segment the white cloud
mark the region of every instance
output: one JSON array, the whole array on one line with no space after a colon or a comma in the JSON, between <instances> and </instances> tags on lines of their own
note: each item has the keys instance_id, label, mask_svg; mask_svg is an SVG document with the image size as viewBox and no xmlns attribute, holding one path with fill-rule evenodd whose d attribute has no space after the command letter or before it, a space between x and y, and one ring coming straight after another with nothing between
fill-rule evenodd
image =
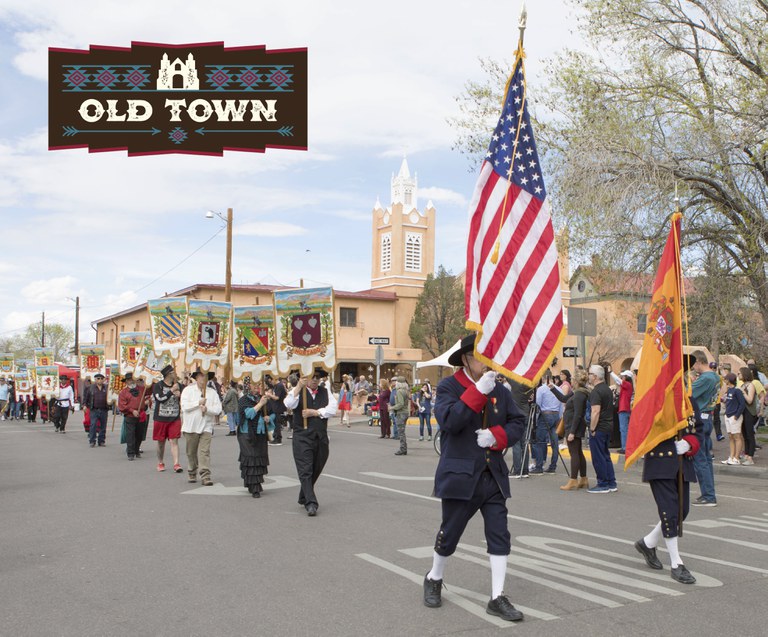
<instances>
[{"instance_id":1,"label":"white cloud","mask_svg":"<svg viewBox=\"0 0 768 637\"><path fill-rule=\"evenodd\" d=\"M304 235L308 232L306 228L294 224L283 222L260 221L240 224L233 230L233 234L241 236L276 237L283 237Z\"/></svg>"},{"instance_id":2,"label":"white cloud","mask_svg":"<svg viewBox=\"0 0 768 637\"><path fill-rule=\"evenodd\" d=\"M422 188L420 187L418 191L419 198L426 201L431 199L435 202L442 202L452 204L461 207L465 207L469 204L467 198L462 194L445 188L437 187L430 187Z\"/></svg>"},{"instance_id":3,"label":"white cloud","mask_svg":"<svg viewBox=\"0 0 768 637\"><path fill-rule=\"evenodd\" d=\"M22 297L28 301L43 306L47 304L52 304L59 305L69 296L75 296L74 287L76 280L73 276L68 276L58 277L42 280L36 280L29 283L21 289Z\"/></svg>"}]
</instances>

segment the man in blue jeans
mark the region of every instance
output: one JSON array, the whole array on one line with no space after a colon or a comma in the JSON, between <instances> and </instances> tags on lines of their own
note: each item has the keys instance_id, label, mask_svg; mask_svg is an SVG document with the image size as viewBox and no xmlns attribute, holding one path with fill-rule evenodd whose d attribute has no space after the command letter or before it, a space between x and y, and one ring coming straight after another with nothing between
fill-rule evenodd
<instances>
[{"instance_id":1,"label":"man in blue jeans","mask_svg":"<svg viewBox=\"0 0 768 637\"><path fill-rule=\"evenodd\" d=\"M558 443L556 428L560 418L561 403L553 393L549 390L548 383L551 379L551 375L548 371L544 377L543 382L536 391L536 405L539 410L536 426L536 441L534 449L535 468L529 472L533 475L547 473L552 474L556 472L559 455ZM552 447L552 456L549 465L545 471L543 466L547 456L547 443Z\"/></svg>"},{"instance_id":2,"label":"man in blue jeans","mask_svg":"<svg viewBox=\"0 0 768 637\"><path fill-rule=\"evenodd\" d=\"M697 350L691 355L696 358L692 369L699 375L692 385L692 400L698 407L703 425L703 443L693 459L694 468L702 495L691 503L695 506L704 506L713 507L717 505L712 457L712 443L711 436L713 429L713 416L714 406L719 398L720 384L720 379L716 372L709 368L706 356L703 352Z\"/></svg>"},{"instance_id":3,"label":"man in blue jeans","mask_svg":"<svg viewBox=\"0 0 768 637\"><path fill-rule=\"evenodd\" d=\"M591 411L589 447L598 484L588 489L588 493L609 493L618 491L613 464L608 447L613 427L614 407L613 394L605 382L605 369L600 365L592 365L589 369L589 381L594 387L590 395Z\"/></svg>"}]
</instances>

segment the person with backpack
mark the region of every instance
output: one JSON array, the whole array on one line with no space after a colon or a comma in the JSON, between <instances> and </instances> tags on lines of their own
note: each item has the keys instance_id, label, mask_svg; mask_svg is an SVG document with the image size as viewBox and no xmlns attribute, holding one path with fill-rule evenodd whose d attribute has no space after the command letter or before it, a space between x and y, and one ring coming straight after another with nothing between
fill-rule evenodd
<instances>
[{"instance_id":1,"label":"person with backpack","mask_svg":"<svg viewBox=\"0 0 768 637\"><path fill-rule=\"evenodd\" d=\"M398 377L395 385L394 396L394 402L392 406L392 412L393 420L397 428L397 433L400 443L399 449L394 454L400 456L407 455L406 422L410 413L410 403L409 388L408 384L403 377Z\"/></svg>"}]
</instances>

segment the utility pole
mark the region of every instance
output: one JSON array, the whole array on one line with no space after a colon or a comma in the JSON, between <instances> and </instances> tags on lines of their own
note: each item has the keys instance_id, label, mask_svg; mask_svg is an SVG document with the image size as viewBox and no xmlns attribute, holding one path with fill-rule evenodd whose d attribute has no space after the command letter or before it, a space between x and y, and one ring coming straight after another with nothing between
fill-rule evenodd
<instances>
[{"instance_id":1,"label":"utility pole","mask_svg":"<svg viewBox=\"0 0 768 637\"><path fill-rule=\"evenodd\" d=\"M79 353L79 313L80 309L79 296L77 296L75 300L76 305L75 322L75 332L74 336L75 340L74 347L74 353L76 358Z\"/></svg>"},{"instance_id":2,"label":"utility pole","mask_svg":"<svg viewBox=\"0 0 768 637\"><path fill-rule=\"evenodd\" d=\"M45 347L45 312L42 312L42 321L41 342L41 347Z\"/></svg>"},{"instance_id":3,"label":"utility pole","mask_svg":"<svg viewBox=\"0 0 768 637\"><path fill-rule=\"evenodd\" d=\"M226 222L227 226L226 257L225 284L225 301L230 302L231 300L232 259L232 237L233 215L233 208L227 208L227 218Z\"/></svg>"}]
</instances>

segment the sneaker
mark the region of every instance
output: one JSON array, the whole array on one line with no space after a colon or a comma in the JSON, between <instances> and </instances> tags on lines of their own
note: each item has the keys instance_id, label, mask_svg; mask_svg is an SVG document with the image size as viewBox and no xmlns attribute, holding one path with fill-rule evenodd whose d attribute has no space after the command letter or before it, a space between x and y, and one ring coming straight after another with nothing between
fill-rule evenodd
<instances>
[{"instance_id":1,"label":"sneaker","mask_svg":"<svg viewBox=\"0 0 768 637\"><path fill-rule=\"evenodd\" d=\"M750 458L745 458L741 463L741 465L747 466L751 466L755 464L753 460Z\"/></svg>"},{"instance_id":2,"label":"sneaker","mask_svg":"<svg viewBox=\"0 0 768 637\"><path fill-rule=\"evenodd\" d=\"M713 507L717 506L717 503L718 502L706 499L703 496L698 498L690 504L696 506L700 506Z\"/></svg>"},{"instance_id":3,"label":"sneaker","mask_svg":"<svg viewBox=\"0 0 768 637\"><path fill-rule=\"evenodd\" d=\"M541 475L544 473L543 469L534 467L534 468L529 470L529 474L534 475Z\"/></svg>"},{"instance_id":4,"label":"sneaker","mask_svg":"<svg viewBox=\"0 0 768 637\"><path fill-rule=\"evenodd\" d=\"M587 491L589 493L595 493L600 494L609 493L611 492L609 488L607 487L593 486L595 487L588 488Z\"/></svg>"},{"instance_id":5,"label":"sneaker","mask_svg":"<svg viewBox=\"0 0 768 637\"><path fill-rule=\"evenodd\" d=\"M97 445L96 444L95 442L91 442L90 444L89 442L89 446L92 448L93 448Z\"/></svg>"},{"instance_id":6,"label":"sneaker","mask_svg":"<svg viewBox=\"0 0 768 637\"><path fill-rule=\"evenodd\" d=\"M609 492L614 493L612 492L617 492L618 490L617 486L610 486L612 487L608 487Z\"/></svg>"},{"instance_id":7,"label":"sneaker","mask_svg":"<svg viewBox=\"0 0 768 637\"><path fill-rule=\"evenodd\" d=\"M273 442L275 441L267 443L271 446L281 446L284 444L281 442Z\"/></svg>"},{"instance_id":8,"label":"sneaker","mask_svg":"<svg viewBox=\"0 0 768 637\"><path fill-rule=\"evenodd\" d=\"M165 471L165 467L164 463L158 463L157 467L157 471L160 472L161 472Z\"/></svg>"},{"instance_id":9,"label":"sneaker","mask_svg":"<svg viewBox=\"0 0 768 637\"><path fill-rule=\"evenodd\" d=\"M181 473L183 470L181 465L177 463L178 464L175 464L173 468L175 473Z\"/></svg>"},{"instance_id":10,"label":"sneaker","mask_svg":"<svg viewBox=\"0 0 768 637\"><path fill-rule=\"evenodd\" d=\"M428 437L428 441L432 441L433 439L431 435L429 436Z\"/></svg>"},{"instance_id":11,"label":"sneaker","mask_svg":"<svg viewBox=\"0 0 768 637\"><path fill-rule=\"evenodd\" d=\"M544 473L549 474L553 474L557 472L557 466L549 466L544 472Z\"/></svg>"},{"instance_id":12,"label":"sneaker","mask_svg":"<svg viewBox=\"0 0 768 637\"><path fill-rule=\"evenodd\" d=\"M741 463L738 459L734 458L730 458L722 463L733 466L739 466L742 464Z\"/></svg>"},{"instance_id":13,"label":"sneaker","mask_svg":"<svg viewBox=\"0 0 768 637\"><path fill-rule=\"evenodd\" d=\"M419 436L418 441L424 441L423 435L422 437L420 437Z\"/></svg>"},{"instance_id":14,"label":"sneaker","mask_svg":"<svg viewBox=\"0 0 768 637\"><path fill-rule=\"evenodd\" d=\"M502 594L495 599L490 601L489 602L486 608L486 613L497 616L508 621L521 621L524 617L522 612L518 610L511 604L506 596Z\"/></svg>"},{"instance_id":15,"label":"sneaker","mask_svg":"<svg viewBox=\"0 0 768 637\"><path fill-rule=\"evenodd\" d=\"M717 441L721 441L725 439L725 436L721 434L718 434L716 437Z\"/></svg>"}]
</instances>

